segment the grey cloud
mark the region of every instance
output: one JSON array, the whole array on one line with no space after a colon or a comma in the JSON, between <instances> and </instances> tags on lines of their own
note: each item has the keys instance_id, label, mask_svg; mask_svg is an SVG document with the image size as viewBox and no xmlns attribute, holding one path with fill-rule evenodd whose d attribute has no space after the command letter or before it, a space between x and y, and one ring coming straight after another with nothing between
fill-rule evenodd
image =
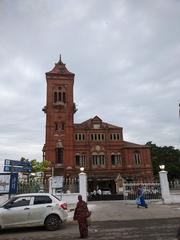
<instances>
[{"instance_id":1,"label":"grey cloud","mask_svg":"<svg viewBox=\"0 0 180 240\"><path fill-rule=\"evenodd\" d=\"M46 87L45 72L52 69L60 54L68 69L76 74L74 89L75 101L79 109L75 116L75 122L81 122L98 114L105 121L123 127L125 139L133 142L144 143L151 140L159 145L172 145L176 147L180 146L178 110L180 81L179 59L180 55L180 30L179 26L180 16L180 1L133 1L127 0L117 1L75 0L59 1L42 0L36 1L20 0L10 1L0 1L0 32L1 36L0 43L0 64L1 68L0 81L0 109L1 113L0 128L1 160L6 157L17 158L23 157L42 159L42 154L41 150L44 143L45 125L45 116L41 110L46 103Z\"/></svg>"}]
</instances>

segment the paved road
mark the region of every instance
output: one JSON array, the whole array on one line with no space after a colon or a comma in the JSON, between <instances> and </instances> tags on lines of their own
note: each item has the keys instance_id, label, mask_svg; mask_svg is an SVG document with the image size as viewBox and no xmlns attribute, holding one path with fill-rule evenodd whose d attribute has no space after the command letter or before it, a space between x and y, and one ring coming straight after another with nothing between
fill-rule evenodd
<instances>
[{"instance_id":1,"label":"paved road","mask_svg":"<svg viewBox=\"0 0 180 240\"><path fill-rule=\"evenodd\" d=\"M161 219L139 220L117 221L112 221L94 222L89 228L89 240L96 240L94 239L103 240L163 240L174 240L179 238L176 238L179 227L180 219L178 218L173 218L169 219ZM49 232L41 228L36 228L2 231L0 234L0 239L5 240L68 240L75 239L73 240L79 239L78 226L75 224L70 223L63 226L60 230L53 232Z\"/></svg>"},{"instance_id":2,"label":"paved road","mask_svg":"<svg viewBox=\"0 0 180 240\"><path fill-rule=\"evenodd\" d=\"M137 208L135 204L121 201L112 201L105 202L89 202L88 206L92 213L92 224L89 229L89 240L95 239L102 240L151 240L175 240L178 230L180 231L180 204L174 205L163 205L158 202L149 203L148 209L141 208ZM71 211L69 215L69 220L60 230L53 232L49 232L42 228L34 228L0 231L0 240L61 240L78 239L79 235L77 223L72 222L73 211ZM74 205L70 207L73 209Z\"/></svg>"}]
</instances>

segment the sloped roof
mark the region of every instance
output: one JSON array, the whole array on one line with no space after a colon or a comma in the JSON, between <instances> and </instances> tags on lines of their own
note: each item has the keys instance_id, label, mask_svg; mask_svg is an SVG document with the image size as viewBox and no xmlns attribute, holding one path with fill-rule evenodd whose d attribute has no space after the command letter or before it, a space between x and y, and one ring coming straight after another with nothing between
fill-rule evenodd
<instances>
[{"instance_id":1,"label":"sloped roof","mask_svg":"<svg viewBox=\"0 0 180 240\"><path fill-rule=\"evenodd\" d=\"M51 74L66 75L72 75L74 76L75 74L71 72L66 68L66 64L63 63L61 59L61 55L60 54L60 58L58 62L56 63L55 64L54 68L50 71L46 73L47 75Z\"/></svg>"},{"instance_id":2,"label":"sloped roof","mask_svg":"<svg viewBox=\"0 0 180 240\"><path fill-rule=\"evenodd\" d=\"M133 147L138 148L147 147L147 146L134 143L126 141L123 141L124 144L122 145L126 148L135 148Z\"/></svg>"},{"instance_id":3,"label":"sloped roof","mask_svg":"<svg viewBox=\"0 0 180 240\"><path fill-rule=\"evenodd\" d=\"M116 126L102 121L102 119L96 115L96 116L85 121L81 123L75 124L74 125L75 128L79 128L80 126L80 128L89 127L94 123L100 123L103 129L104 128L117 128L122 129L122 127Z\"/></svg>"}]
</instances>

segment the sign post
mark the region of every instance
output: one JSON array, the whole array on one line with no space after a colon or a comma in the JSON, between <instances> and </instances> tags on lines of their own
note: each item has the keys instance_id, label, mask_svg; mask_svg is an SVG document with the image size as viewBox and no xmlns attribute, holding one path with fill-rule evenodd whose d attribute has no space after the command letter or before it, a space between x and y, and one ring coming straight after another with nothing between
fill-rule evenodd
<instances>
[{"instance_id":1,"label":"sign post","mask_svg":"<svg viewBox=\"0 0 180 240\"><path fill-rule=\"evenodd\" d=\"M18 177L18 173L11 173L10 184L10 189L9 190L10 194L16 194L17 190Z\"/></svg>"},{"instance_id":2,"label":"sign post","mask_svg":"<svg viewBox=\"0 0 180 240\"><path fill-rule=\"evenodd\" d=\"M17 160L5 159L4 164L4 171L6 172L10 172L10 181L9 196L10 199L11 194L16 194L17 190L18 174L18 172L26 172L30 173L32 170L32 166L30 162L19 161Z\"/></svg>"}]
</instances>

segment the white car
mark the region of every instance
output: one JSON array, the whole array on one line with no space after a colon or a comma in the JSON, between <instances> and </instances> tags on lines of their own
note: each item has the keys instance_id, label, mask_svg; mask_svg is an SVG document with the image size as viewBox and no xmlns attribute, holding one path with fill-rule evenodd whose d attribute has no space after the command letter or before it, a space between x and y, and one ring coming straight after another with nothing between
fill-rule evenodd
<instances>
[{"instance_id":1,"label":"white car","mask_svg":"<svg viewBox=\"0 0 180 240\"><path fill-rule=\"evenodd\" d=\"M101 190L103 196L104 195L111 195L111 192L109 188L105 188Z\"/></svg>"},{"instance_id":2,"label":"white car","mask_svg":"<svg viewBox=\"0 0 180 240\"><path fill-rule=\"evenodd\" d=\"M61 201L53 195L46 193L31 193L25 194L16 195L0 206L0 228L3 229L8 228L23 227L42 226L44 225L46 229L51 231L59 229L61 223L66 221L68 217L67 204Z\"/></svg>"}]
</instances>

